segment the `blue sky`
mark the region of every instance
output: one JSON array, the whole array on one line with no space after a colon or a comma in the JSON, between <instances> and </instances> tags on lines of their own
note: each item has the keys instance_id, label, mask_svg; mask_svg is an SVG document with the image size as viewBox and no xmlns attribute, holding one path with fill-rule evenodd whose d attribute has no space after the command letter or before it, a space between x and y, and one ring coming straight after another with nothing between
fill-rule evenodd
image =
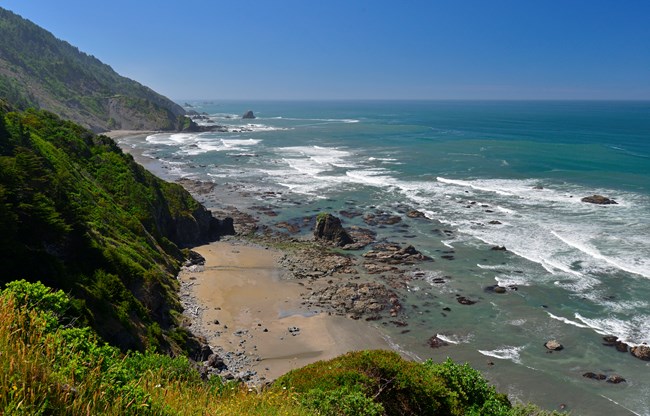
<instances>
[{"instance_id":1,"label":"blue sky","mask_svg":"<svg viewBox=\"0 0 650 416\"><path fill-rule=\"evenodd\" d=\"M650 0L457 0L345 1L275 0L217 1L117 0L100 2L72 0L0 0L0 5L32 21L106 63L121 74L134 79L174 99L616 99L650 99Z\"/></svg>"}]
</instances>

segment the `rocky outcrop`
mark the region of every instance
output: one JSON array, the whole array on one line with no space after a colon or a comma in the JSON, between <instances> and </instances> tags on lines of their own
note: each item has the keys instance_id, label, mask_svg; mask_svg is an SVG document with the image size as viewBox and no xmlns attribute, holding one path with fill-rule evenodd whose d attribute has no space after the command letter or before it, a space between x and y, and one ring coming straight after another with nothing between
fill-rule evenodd
<instances>
[{"instance_id":1,"label":"rocky outcrop","mask_svg":"<svg viewBox=\"0 0 650 416\"><path fill-rule=\"evenodd\" d=\"M587 372L583 374L583 377L596 380L604 380L608 377L604 374L591 372Z\"/></svg>"},{"instance_id":2,"label":"rocky outcrop","mask_svg":"<svg viewBox=\"0 0 650 416\"><path fill-rule=\"evenodd\" d=\"M211 212L202 206L200 206L189 215L185 215L175 218L168 218L166 228L168 231L168 238L180 247L189 247L215 240L224 235L235 235L233 220L232 218L227 217L222 220L213 217Z\"/></svg>"},{"instance_id":3,"label":"rocky outcrop","mask_svg":"<svg viewBox=\"0 0 650 416\"><path fill-rule=\"evenodd\" d=\"M349 275L353 275L357 273L353 266L353 261L351 257L342 254L330 252L322 248L311 248L300 250L291 255L286 254L281 258L279 263L288 273L292 278L299 279L317 279L330 276L336 273L341 273Z\"/></svg>"},{"instance_id":4,"label":"rocky outcrop","mask_svg":"<svg viewBox=\"0 0 650 416\"><path fill-rule=\"evenodd\" d=\"M331 284L324 288L314 291L305 302L311 307L315 306L333 310L336 313L340 315L347 315L355 319L359 319L364 316L370 318L369 320L375 319L380 312L389 309L390 316L395 317L400 312L402 308L397 295L379 283L369 282L365 283L345 282L347 283Z\"/></svg>"},{"instance_id":5,"label":"rocky outcrop","mask_svg":"<svg viewBox=\"0 0 650 416\"><path fill-rule=\"evenodd\" d=\"M411 245L403 248L396 244L388 243L384 244L379 244L362 256L366 259L390 264L411 264L423 261L430 261L431 258L422 254Z\"/></svg>"},{"instance_id":6,"label":"rocky outcrop","mask_svg":"<svg viewBox=\"0 0 650 416\"><path fill-rule=\"evenodd\" d=\"M343 227L341 223L340 219L328 213L318 215L314 231L314 235L317 240L323 240L340 247L354 243L353 239Z\"/></svg>"},{"instance_id":7,"label":"rocky outcrop","mask_svg":"<svg viewBox=\"0 0 650 416\"><path fill-rule=\"evenodd\" d=\"M243 114L242 119L255 119L256 117L253 112L254 111L249 110Z\"/></svg>"},{"instance_id":8,"label":"rocky outcrop","mask_svg":"<svg viewBox=\"0 0 650 416\"><path fill-rule=\"evenodd\" d=\"M456 299L459 304L464 305L472 305L477 303L477 301L472 300L464 296L456 295Z\"/></svg>"},{"instance_id":9,"label":"rocky outcrop","mask_svg":"<svg viewBox=\"0 0 650 416\"><path fill-rule=\"evenodd\" d=\"M627 352L629 346L625 343L621 341L615 336L604 336L603 339L603 345L608 346L615 347L617 351L622 352Z\"/></svg>"},{"instance_id":10,"label":"rocky outcrop","mask_svg":"<svg viewBox=\"0 0 650 416\"><path fill-rule=\"evenodd\" d=\"M449 343L443 340L436 335L430 338L427 342L428 346L433 349L436 349L444 346L448 346L450 344Z\"/></svg>"},{"instance_id":11,"label":"rocky outcrop","mask_svg":"<svg viewBox=\"0 0 650 416\"><path fill-rule=\"evenodd\" d=\"M583 377L588 378L599 381L603 381L604 380L608 383L614 384L618 384L626 381L626 379L619 375L614 374L609 376L601 373L588 372L583 374Z\"/></svg>"},{"instance_id":12,"label":"rocky outcrop","mask_svg":"<svg viewBox=\"0 0 650 416\"><path fill-rule=\"evenodd\" d=\"M614 384L618 384L624 382L626 382L626 379L619 375L610 375L606 380L606 382Z\"/></svg>"},{"instance_id":13,"label":"rocky outcrop","mask_svg":"<svg viewBox=\"0 0 650 416\"><path fill-rule=\"evenodd\" d=\"M416 210L411 210L406 213L406 215L410 218L426 218L425 214L423 212Z\"/></svg>"},{"instance_id":14,"label":"rocky outcrop","mask_svg":"<svg viewBox=\"0 0 650 416\"><path fill-rule=\"evenodd\" d=\"M604 196L596 194L595 194L591 196L584 197L580 200L583 202L601 205L607 205L616 204L618 203L614 200Z\"/></svg>"},{"instance_id":15,"label":"rocky outcrop","mask_svg":"<svg viewBox=\"0 0 650 416\"><path fill-rule=\"evenodd\" d=\"M644 345L634 347L630 348L630 353L637 358L638 358L645 361L650 361L650 346Z\"/></svg>"},{"instance_id":16,"label":"rocky outcrop","mask_svg":"<svg viewBox=\"0 0 650 416\"><path fill-rule=\"evenodd\" d=\"M549 340L544 344L545 348L549 350L550 351L559 351L563 349L564 349L563 345L559 342L556 340Z\"/></svg>"}]
</instances>

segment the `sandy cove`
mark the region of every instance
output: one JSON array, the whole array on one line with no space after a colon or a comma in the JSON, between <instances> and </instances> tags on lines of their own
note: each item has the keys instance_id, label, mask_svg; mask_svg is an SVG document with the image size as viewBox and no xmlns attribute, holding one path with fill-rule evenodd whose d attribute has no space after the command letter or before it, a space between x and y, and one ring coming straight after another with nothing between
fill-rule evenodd
<instances>
[{"instance_id":1,"label":"sandy cove","mask_svg":"<svg viewBox=\"0 0 650 416\"><path fill-rule=\"evenodd\" d=\"M281 279L283 272L277 263L282 253L276 251L231 240L224 242L216 242L193 249L205 258L205 265L182 270L179 276L181 284L181 298L192 323L191 330L205 337L209 345L224 361L228 368L222 375L248 379L253 384L272 380L294 368L298 368L313 362L332 358L345 352L366 349L391 349L390 344L377 329L367 323L325 313L306 310L301 304L304 287L297 281Z\"/></svg>"},{"instance_id":2,"label":"sandy cove","mask_svg":"<svg viewBox=\"0 0 650 416\"><path fill-rule=\"evenodd\" d=\"M366 349L393 349L387 338L372 324L363 320L353 320L341 315L309 309L303 305L305 289L303 279L282 279L290 274L278 263L284 252L250 244L235 237L194 248L206 260L204 265L183 268L178 277L181 287L179 295L192 332L203 337L227 367L218 373L221 377L242 379L257 385L270 381L293 369L321 360L329 359L350 351ZM181 182L183 186L219 217L235 216L235 230L245 233L250 232L248 222L255 219L242 218L236 206L242 197L236 190L221 189L217 198L210 189L203 191L201 184L190 181ZM140 149L122 146L123 150L133 156L135 161L159 177L165 177L165 166L155 159L144 156ZM120 142L122 138L145 137L156 132L136 131L113 131L105 134ZM289 328L299 328L291 333Z\"/></svg>"}]
</instances>

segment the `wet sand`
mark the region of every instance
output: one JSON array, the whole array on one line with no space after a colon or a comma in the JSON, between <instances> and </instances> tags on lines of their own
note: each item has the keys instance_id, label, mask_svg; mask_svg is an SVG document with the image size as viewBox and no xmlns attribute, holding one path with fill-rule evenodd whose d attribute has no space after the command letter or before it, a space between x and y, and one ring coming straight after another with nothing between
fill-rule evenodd
<instances>
[{"instance_id":1,"label":"wet sand","mask_svg":"<svg viewBox=\"0 0 650 416\"><path fill-rule=\"evenodd\" d=\"M369 323L307 310L301 304L303 287L299 281L281 279L282 271L278 266L280 252L255 246L244 245L235 241L213 243L193 249L207 259L202 271L185 270L179 275L179 279L187 291L186 295L194 302L195 315L191 329L205 336L208 343L217 353L232 352L240 361L240 368L248 368L257 372L257 378L272 380L292 369L320 360L330 359L345 352L366 349L391 349L389 342Z\"/></svg>"}]
</instances>

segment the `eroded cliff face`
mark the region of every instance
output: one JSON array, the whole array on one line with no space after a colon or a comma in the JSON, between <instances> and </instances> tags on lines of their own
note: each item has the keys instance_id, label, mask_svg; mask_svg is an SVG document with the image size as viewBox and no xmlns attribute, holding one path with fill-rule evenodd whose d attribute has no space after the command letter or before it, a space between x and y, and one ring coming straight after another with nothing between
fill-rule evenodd
<instances>
[{"instance_id":1,"label":"eroded cliff face","mask_svg":"<svg viewBox=\"0 0 650 416\"><path fill-rule=\"evenodd\" d=\"M201 205L192 212L191 215L183 215L173 218L167 218L162 220L167 222L167 227L169 231L169 239L182 248L190 247L209 242L218 240L220 236L229 235L234 235L233 220L230 218L219 219L214 217L211 212Z\"/></svg>"},{"instance_id":2,"label":"eroded cliff face","mask_svg":"<svg viewBox=\"0 0 650 416\"><path fill-rule=\"evenodd\" d=\"M63 290L78 301L80 316L92 325L105 340L125 350L155 347L162 351L176 352L188 347L193 338L178 320L182 308L178 299L176 275L188 252L182 249L217 239L221 235L234 232L231 219L216 219L180 185L166 182L154 176L121 150L114 141L104 135L96 135L80 126L43 111L15 112L0 102L0 220L0 251L3 255L3 273L0 277L0 284L23 278L31 282L40 281L50 287Z\"/></svg>"},{"instance_id":3,"label":"eroded cliff face","mask_svg":"<svg viewBox=\"0 0 650 416\"><path fill-rule=\"evenodd\" d=\"M112 130L176 130L178 122L178 114L151 101L145 99L123 96L114 96L106 99L106 109L107 119L101 121L101 125L96 126L95 130L101 131Z\"/></svg>"}]
</instances>

